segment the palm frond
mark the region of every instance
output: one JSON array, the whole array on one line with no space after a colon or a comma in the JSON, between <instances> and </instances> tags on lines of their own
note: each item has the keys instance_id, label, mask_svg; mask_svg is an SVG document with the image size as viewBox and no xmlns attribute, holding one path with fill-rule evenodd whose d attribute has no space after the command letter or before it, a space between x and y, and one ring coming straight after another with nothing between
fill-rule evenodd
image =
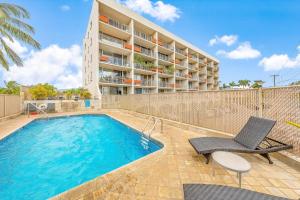
<instances>
[{"instance_id":1,"label":"palm frond","mask_svg":"<svg viewBox=\"0 0 300 200\"><path fill-rule=\"evenodd\" d=\"M3 37L8 38L12 43L14 41L12 37L4 30L2 28L0 24L0 32L1 38L5 38Z\"/></svg>"},{"instance_id":2,"label":"palm frond","mask_svg":"<svg viewBox=\"0 0 300 200\"><path fill-rule=\"evenodd\" d=\"M0 64L7 70L9 70L9 66L7 60L5 58L4 54L0 49Z\"/></svg>"},{"instance_id":3,"label":"palm frond","mask_svg":"<svg viewBox=\"0 0 300 200\"><path fill-rule=\"evenodd\" d=\"M0 38L0 41L7 55L11 60L14 63L18 66L23 66L23 62L21 58L8 46L2 38Z\"/></svg>"},{"instance_id":4,"label":"palm frond","mask_svg":"<svg viewBox=\"0 0 300 200\"><path fill-rule=\"evenodd\" d=\"M4 3L0 3L0 10L5 11L9 14L15 16L15 17L30 18L30 15L28 11L22 7L14 4Z\"/></svg>"},{"instance_id":5,"label":"palm frond","mask_svg":"<svg viewBox=\"0 0 300 200\"><path fill-rule=\"evenodd\" d=\"M35 48L40 49L40 44L35 40L27 33L8 23L4 23L3 25L2 23L2 28L11 34L11 36L16 38L17 39L30 45Z\"/></svg>"},{"instance_id":6,"label":"palm frond","mask_svg":"<svg viewBox=\"0 0 300 200\"><path fill-rule=\"evenodd\" d=\"M4 19L9 17L9 13L5 10L4 9L0 9L0 19Z\"/></svg>"},{"instance_id":7,"label":"palm frond","mask_svg":"<svg viewBox=\"0 0 300 200\"><path fill-rule=\"evenodd\" d=\"M6 20L7 22L12 24L25 31L33 34L35 33L34 28L28 24L16 18L6 18Z\"/></svg>"}]
</instances>

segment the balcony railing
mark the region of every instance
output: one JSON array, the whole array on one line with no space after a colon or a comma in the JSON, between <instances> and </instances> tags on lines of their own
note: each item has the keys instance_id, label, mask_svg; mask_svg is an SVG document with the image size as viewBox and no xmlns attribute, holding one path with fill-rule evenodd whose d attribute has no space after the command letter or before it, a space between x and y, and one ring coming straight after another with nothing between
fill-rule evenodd
<instances>
[{"instance_id":1,"label":"balcony railing","mask_svg":"<svg viewBox=\"0 0 300 200\"><path fill-rule=\"evenodd\" d=\"M160 81L159 83L159 87L170 88L172 88L172 84L169 83L164 81Z\"/></svg>"},{"instance_id":2,"label":"balcony railing","mask_svg":"<svg viewBox=\"0 0 300 200\"><path fill-rule=\"evenodd\" d=\"M196 86L189 85L189 90L198 90L199 88L200 87Z\"/></svg>"},{"instance_id":3,"label":"balcony railing","mask_svg":"<svg viewBox=\"0 0 300 200\"><path fill-rule=\"evenodd\" d=\"M176 72L175 75L177 77L186 77L187 75L181 72Z\"/></svg>"},{"instance_id":4,"label":"balcony railing","mask_svg":"<svg viewBox=\"0 0 300 200\"><path fill-rule=\"evenodd\" d=\"M205 63L204 59L200 58L199 57L198 62L201 64L205 64Z\"/></svg>"},{"instance_id":5,"label":"balcony railing","mask_svg":"<svg viewBox=\"0 0 300 200\"><path fill-rule=\"evenodd\" d=\"M155 86L154 81L152 80L141 80L141 85L144 86Z\"/></svg>"},{"instance_id":6,"label":"balcony railing","mask_svg":"<svg viewBox=\"0 0 300 200\"><path fill-rule=\"evenodd\" d=\"M101 55L100 57L100 61L105 63L121 66L125 67L129 67L130 65L129 61L128 63L127 60L120 58L112 56L105 55Z\"/></svg>"},{"instance_id":7,"label":"balcony railing","mask_svg":"<svg viewBox=\"0 0 300 200\"><path fill-rule=\"evenodd\" d=\"M188 67L188 68L192 70L196 70L197 68L193 65L189 64Z\"/></svg>"},{"instance_id":8,"label":"balcony railing","mask_svg":"<svg viewBox=\"0 0 300 200\"><path fill-rule=\"evenodd\" d=\"M134 68L139 69L150 71L156 72L157 68L156 70L156 66L155 68L154 65L151 67L144 65L140 63L134 63Z\"/></svg>"},{"instance_id":9,"label":"balcony railing","mask_svg":"<svg viewBox=\"0 0 300 200\"><path fill-rule=\"evenodd\" d=\"M207 75L210 76L214 75L213 74L211 71L207 71Z\"/></svg>"},{"instance_id":10,"label":"balcony railing","mask_svg":"<svg viewBox=\"0 0 300 200\"><path fill-rule=\"evenodd\" d=\"M197 56L193 55L191 55L190 58L195 61L197 62L198 59Z\"/></svg>"},{"instance_id":11,"label":"balcony railing","mask_svg":"<svg viewBox=\"0 0 300 200\"><path fill-rule=\"evenodd\" d=\"M106 34L100 33L99 38L102 41L108 43L113 46L120 47L118 48L123 48L125 43L124 42L123 40L110 36Z\"/></svg>"},{"instance_id":12,"label":"balcony railing","mask_svg":"<svg viewBox=\"0 0 300 200\"><path fill-rule=\"evenodd\" d=\"M207 66L207 68L213 68L213 64L212 63L208 63Z\"/></svg>"},{"instance_id":13,"label":"balcony railing","mask_svg":"<svg viewBox=\"0 0 300 200\"><path fill-rule=\"evenodd\" d=\"M172 45L166 43L160 42L159 41L159 45L163 47L172 51L175 49L173 48Z\"/></svg>"},{"instance_id":14,"label":"balcony railing","mask_svg":"<svg viewBox=\"0 0 300 200\"><path fill-rule=\"evenodd\" d=\"M124 31L129 32L129 30L128 25L123 24L118 21L106 16L102 15L99 18L99 20L112 26L119 29Z\"/></svg>"},{"instance_id":15,"label":"balcony railing","mask_svg":"<svg viewBox=\"0 0 300 200\"><path fill-rule=\"evenodd\" d=\"M171 62L171 60L169 56L162 54L158 53L158 59L169 62Z\"/></svg>"},{"instance_id":16,"label":"balcony railing","mask_svg":"<svg viewBox=\"0 0 300 200\"><path fill-rule=\"evenodd\" d=\"M109 76L105 76L101 77L101 74L99 80L99 81L103 83L107 83L120 84L129 84L124 80L129 80L128 78L124 77Z\"/></svg>"},{"instance_id":17,"label":"balcony railing","mask_svg":"<svg viewBox=\"0 0 300 200\"><path fill-rule=\"evenodd\" d=\"M137 52L154 58L156 57L153 50L148 49L140 46L136 46L135 44L134 48L135 52Z\"/></svg>"},{"instance_id":18,"label":"balcony railing","mask_svg":"<svg viewBox=\"0 0 300 200\"><path fill-rule=\"evenodd\" d=\"M134 33L134 35L145 40L152 42L153 41L153 37L152 36L145 33L141 32L135 30Z\"/></svg>"},{"instance_id":19,"label":"balcony railing","mask_svg":"<svg viewBox=\"0 0 300 200\"><path fill-rule=\"evenodd\" d=\"M185 51L181 49L177 48L175 48L176 53L178 53L182 55L186 55Z\"/></svg>"},{"instance_id":20,"label":"balcony railing","mask_svg":"<svg viewBox=\"0 0 300 200\"><path fill-rule=\"evenodd\" d=\"M204 78L199 78L199 82L202 83L206 83L206 79Z\"/></svg>"}]
</instances>

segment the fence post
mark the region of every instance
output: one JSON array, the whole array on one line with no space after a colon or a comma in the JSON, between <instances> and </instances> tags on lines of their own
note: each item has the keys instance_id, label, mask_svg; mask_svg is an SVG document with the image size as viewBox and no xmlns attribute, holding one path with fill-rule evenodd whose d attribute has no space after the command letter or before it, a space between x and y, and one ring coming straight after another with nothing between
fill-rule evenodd
<instances>
[{"instance_id":1,"label":"fence post","mask_svg":"<svg viewBox=\"0 0 300 200\"><path fill-rule=\"evenodd\" d=\"M258 112L259 117L263 117L263 90L264 89L260 88L258 90L258 97L259 103L258 101L259 105L259 114Z\"/></svg>"}]
</instances>

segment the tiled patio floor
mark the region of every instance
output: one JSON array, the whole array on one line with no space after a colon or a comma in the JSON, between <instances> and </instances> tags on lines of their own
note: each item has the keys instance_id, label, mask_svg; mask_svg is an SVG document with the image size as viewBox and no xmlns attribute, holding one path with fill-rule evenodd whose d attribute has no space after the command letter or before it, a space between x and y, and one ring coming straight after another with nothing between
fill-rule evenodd
<instances>
[{"instance_id":1,"label":"tiled patio floor","mask_svg":"<svg viewBox=\"0 0 300 200\"><path fill-rule=\"evenodd\" d=\"M205 164L204 158L197 155L188 142L189 138L200 136L207 136L211 134L205 130L199 133L188 131L171 126L164 126L164 133L154 132L153 137L161 141L165 146L162 150L112 172L101 177L95 179L74 189L64 193L56 197L58 199L141 199L145 200L152 199L183 199L182 183L200 183L228 185L237 187L238 185L236 174L218 167L215 176L212 176L212 169L210 165ZM296 199L300 198L300 172L290 167L286 164L274 158L273 159L275 164L271 165L261 157L252 155L245 155L241 155L251 162L252 167L251 171L243 176L243 183L241 187L256 191L289 198ZM121 111L106 111L109 115L137 129L141 129L145 125L146 119L140 118ZM11 128L15 125L17 126L27 120L21 117L5 124ZM3 129L3 123L0 123L0 137Z\"/></svg>"}]
</instances>

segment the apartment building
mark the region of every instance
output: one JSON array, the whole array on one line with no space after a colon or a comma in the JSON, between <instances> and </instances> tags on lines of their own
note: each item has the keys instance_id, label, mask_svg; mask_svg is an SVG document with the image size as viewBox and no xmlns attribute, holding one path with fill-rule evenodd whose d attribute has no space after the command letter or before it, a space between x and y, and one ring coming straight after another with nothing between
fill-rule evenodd
<instances>
[{"instance_id":1,"label":"apartment building","mask_svg":"<svg viewBox=\"0 0 300 200\"><path fill-rule=\"evenodd\" d=\"M95 98L99 98L103 94L134 94L157 93L208 90L217 90L219 86L219 61L193 45L169 32L113 0L94 0L86 34L84 39L83 50L83 86L89 90Z\"/></svg>"}]
</instances>

